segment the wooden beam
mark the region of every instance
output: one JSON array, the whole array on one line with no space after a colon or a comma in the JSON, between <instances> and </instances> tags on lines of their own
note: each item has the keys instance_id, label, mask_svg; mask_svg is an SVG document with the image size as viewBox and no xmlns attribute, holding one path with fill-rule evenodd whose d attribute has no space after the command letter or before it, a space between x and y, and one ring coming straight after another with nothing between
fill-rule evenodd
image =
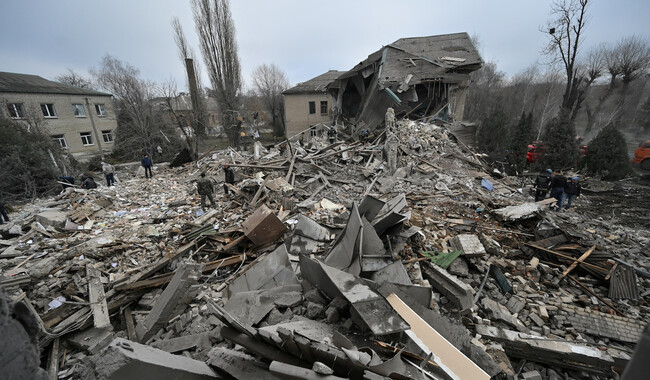
<instances>
[{"instance_id":1,"label":"wooden beam","mask_svg":"<svg viewBox=\"0 0 650 380\"><path fill-rule=\"evenodd\" d=\"M124 315L127 332L128 339L132 341L137 342L137 337L135 329L135 326L130 306L127 306L124 310Z\"/></svg>"},{"instance_id":2,"label":"wooden beam","mask_svg":"<svg viewBox=\"0 0 650 380\"><path fill-rule=\"evenodd\" d=\"M51 379L55 380L59 377L57 376L59 365L59 338L55 338L53 342L48 358L47 371L50 378Z\"/></svg>"},{"instance_id":3,"label":"wooden beam","mask_svg":"<svg viewBox=\"0 0 650 380\"><path fill-rule=\"evenodd\" d=\"M545 252L550 253L557 256L570 261L574 261L575 259L574 257L562 254L558 252L542 247L532 243L524 243L524 244L533 248L541 250ZM609 270L608 269L600 267L596 265L586 262L581 263L586 266L588 266L594 269L598 270L602 272L606 272Z\"/></svg>"},{"instance_id":4,"label":"wooden beam","mask_svg":"<svg viewBox=\"0 0 650 380\"><path fill-rule=\"evenodd\" d=\"M91 264L86 264L86 272L88 280L88 287L89 299L94 321L94 326L98 328L106 328L111 326L106 299L103 286L100 279L99 270Z\"/></svg>"},{"instance_id":5,"label":"wooden beam","mask_svg":"<svg viewBox=\"0 0 650 380\"><path fill-rule=\"evenodd\" d=\"M579 265L577 264L583 263L584 260L588 258L595 249L597 245L594 245L590 248L582 255L575 261L561 274L560 279L564 278L569 273Z\"/></svg>"}]
</instances>

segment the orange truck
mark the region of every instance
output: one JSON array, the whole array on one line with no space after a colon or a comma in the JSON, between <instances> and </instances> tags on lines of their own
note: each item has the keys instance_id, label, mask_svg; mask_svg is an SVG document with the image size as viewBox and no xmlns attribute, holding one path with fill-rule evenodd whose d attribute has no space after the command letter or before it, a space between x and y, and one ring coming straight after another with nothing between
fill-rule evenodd
<instances>
[{"instance_id":1,"label":"orange truck","mask_svg":"<svg viewBox=\"0 0 650 380\"><path fill-rule=\"evenodd\" d=\"M650 140L648 140L643 143L642 142L636 150L634 154L633 163L639 164L642 169L650 171Z\"/></svg>"}]
</instances>

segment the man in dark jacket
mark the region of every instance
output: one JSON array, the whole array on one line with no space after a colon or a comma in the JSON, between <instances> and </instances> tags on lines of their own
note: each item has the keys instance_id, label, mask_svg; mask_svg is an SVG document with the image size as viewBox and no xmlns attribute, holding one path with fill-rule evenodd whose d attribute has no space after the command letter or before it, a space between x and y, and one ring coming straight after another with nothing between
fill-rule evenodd
<instances>
[{"instance_id":1,"label":"man in dark jacket","mask_svg":"<svg viewBox=\"0 0 650 380\"><path fill-rule=\"evenodd\" d=\"M201 197L201 206L204 210L206 207L205 203L206 201L206 196L210 201L210 205L212 208L217 207L213 197L214 188L211 179L207 178L205 172L200 173L201 179L197 181L197 190Z\"/></svg>"},{"instance_id":2,"label":"man in dark jacket","mask_svg":"<svg viewBox=\"0 0 650 380\"><path fill-rule=\"evenodd\" d=\"M153 177L152 170L152 168L153 164L151 159L148 154L145 154L141 161L141 165L145 170L145 174L146 178Z\"/></svg>"},{"instance_id":3,"label":"man in dark jacket","mask_svg":"<svg viewBox=\"0 0 650 380\"><path fill-rule=\"evenodd\" d=\"M548 169L544 172L540 173L536 180L535 184L536 190L535 197L535 201L538 202L545 198L550 187L551 178L552 170Z\"/></svg>"},{"instance_id":4,"label":"man in dark jacket","mask_svg":"<svg viewBox=\"0 0 650 380\"><path fill-rule=\"evenodd\" d=\"M565 208L567 211L571 206L573 202L576 198L580 196L581 189L581 185L578 177L573 177L570 182L566 183L564 188L565 198L567 201Z\"/></svg>"},{"instance_id":5,"label":"man in dark jacket","mask_svg":"<svg viewBox=\"0 0 650 380\"><path fill-rule=\"evenodd\" d=\"M551 180L550 187L551 189L550 196L557 200L557 210L561 209L563 199L564 191L564 187L567 181L565 177L558 170Z\"/></svg>"},{"instance_id":6,"label":"man in dark jacket","mask_svg":"<svg viewBox=\"0 0 650 380\"><path fill-rule=\"evenodd\" d=\"M229 195L229 190L227 185L225 184L234 184L235 182L235 173L233 168L228 165L223 165L223 167L225 174L225 178L224 191L225 195Z\"/></svg>"},{"instance_id":7,"label":"man in dark jacket","mask_svg":"<svg viewBox=\"0 0 650 380\"><path fill-rule=\"evenodd\" d=\"M5 222L9 222L9 218L4 204L1 200L0 202L0 224L3 224ZM3 221L4 218L4 222Z\"/></svg>"}]
</instances>

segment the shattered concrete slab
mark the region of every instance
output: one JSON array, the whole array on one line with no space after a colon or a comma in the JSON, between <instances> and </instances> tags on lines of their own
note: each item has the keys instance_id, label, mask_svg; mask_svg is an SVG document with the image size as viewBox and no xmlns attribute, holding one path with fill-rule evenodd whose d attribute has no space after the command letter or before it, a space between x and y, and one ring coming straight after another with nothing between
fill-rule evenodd
<instances>
[{"instance_id":1,"label":"shattered concrete slab","mask_svg":"<svg viewBox=\"0 0 650 380\"><path fill-rule=\"evenodd\" d=\"M252 291L247 291L234 293L230 299L224 304L224 309L231 314L239 317L240 322L253 326L257 325L270 312L277 306L277 301L281 302L289 296L297 299L299 303L302 299L302 289L300 285L295 285L289 285L267 289ZM296 305L284 303L280 305L287 307Z\"/></svg>"},{"instance_id":2,"label":"shattered concrete slab","mask_svg":"<svg viewBox=\"0 0 650 380\"><path fill-rule=\"evenodd\" d=\"M298 284L298 280L295 273L292 269L287 250L285 245L281 244L272 252L262 256L257 259L252 263L234 279L228 288L229 293L233 294L238 292L265 289L269 289L285 285Z\"/></svg>"},{"instance_id":3,"label":"shattered concrete slab","mask_svg":"<svg viewBox=\"0 0 650 380\"><path fill-rule=\"evenodd\" d=\"M96 379L123 380L136 380L148 378L163 380L175 380L180 378L189 380L222 379L208 365L202 362L179 355L174 355L164 351L117 337L112 343L98 354L89 358L89 365L82 370L82 378L92 380Z\"/></svg>"},{"instance_id":4,"label":"shattered concrete slab","mask_svg":"<svg viewBox=\"0 0 650 380\"><path fill-rule=\"evenodd\" d=\"M411 285L413 284L403 264L399 261L395 261L395 262L376 272L371 276L371 279L379 284L386 282L405 285Z\"/></svg>"},{"instance_id":5,"label":"shattered concrete slab","mask_svg":"<svg viewBox=\"0 0 650 380\"><path fill-rule=\"evenodd\" d=\"M362 282L358 277L301 255L300 260L300 266L303 277L320 289L332 299L341 296L351 303L354 310L360 318L375 335L383 335L402 331L408 328L408 324L398 315L394 311L386 302L384 298Z\"/></svg>"},{"instance_id":6,"label":"shattered concrete slab","mask_svg":"<svg viewBox=\"0 0 650 380\"><path fill-rule=\"evenodd\" d=\"M554 339L548 339L537 336L490 326L476 326L477 333L488 339L502 344L508 355L573 370L582 371L605 375L609 375L614 361L612 357L605 352L588 345Z\"/></svg>"},{"instance_id":7,"label":"shattered concrete slab","mask_svg":"<svg viewBox=\"0 0 650 380\"><path fill-rule=\"evenodd\" d=\"M196 284L201 274L204 264L190 263L183 263L178 268L171 281L160 296L147 316L148 317L136 326L136 330L139 342L145 342L155 335L157 331L167 323L177 308L181 305L189 303L192 297L187 300L187 294L191 287Z\"/></svg>"},{"instance_id":8,"label":"shattered concrete slab","mask_svg":"<svg viewBox=\"0 0 650 380\"><path fill-rule=\"evenodd\" d=\"M464 256L468 257L481 256L487 253L486 252L485 248L479 240L478 236L471 234L461 234L456 236L452 240L452 246L457 250L462 251Z\"/></svg>"},{"instance_id":9,"label":"shattered concrete slab","mask_svg":"<svg viewBox=\"0 0 650 380\"><path fill-rule=\"evenodd\" d=\"M340 234L336 240L333 247L328 254L324 261L328 266L357 275L361 272L360 260L361 242L363 231L363 225L356 203L354 203L350 212L350 216L345 228Z\"/></svg>"},{"instance_id":10,"label":"shattered concrete slab","mask_svg":"<svg viewBox=\"0 0 650 380\"><path fill-rule=\"evenodd\" d=\"M509 222L522 220L534 218L538 216L541 211L547 208L547 206L542 204L536 203L525 203L519 205L509 206L496 210L492 210L492 213L500 220Z\"/></svg>"},{"instance_id":11,"label":"shattered concrete slab","mask_svg":"<svg viewBox=\"0 0 650 380\"><path fill-rule=\"evenodd\" d=\"M422 274L431 284L435 288L450 299L456 306L462 310L468 309L474 304L473 289L468 285L438 266L423 262L422 265Z\"/></svg>"},{"instance_id":12,"label":"shattered concrete slab","mask_svg":"<svg viewBox=\"0 0 650 380\"><path fill-rule=\"evenodd\" d=\"M233 350L223 347L214 347L210 352L207 364L229 375L236 379L249 379L272 380L277 380L282 379L269 372L267 365L251 356L242 352Z\"/></svg>"}]
</instances>

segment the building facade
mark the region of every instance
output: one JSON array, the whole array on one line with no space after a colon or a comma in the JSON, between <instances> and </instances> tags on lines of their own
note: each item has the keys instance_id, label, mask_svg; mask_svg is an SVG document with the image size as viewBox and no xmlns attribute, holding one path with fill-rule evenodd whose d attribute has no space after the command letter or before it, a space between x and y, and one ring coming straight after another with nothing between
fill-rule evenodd
<instances>
[{"instance_id":1,"label":"building facade","mask_svg":"<svg viewBox=\"0 0 650 380\"><path fill-rule=\"evenodd\" d=\"M77 159L84 162L94 156L111 153L113 147L117 123L113 99L111 94L81 88L47 80L39 76L23 74L0 72L0 117L11 119L21 124L26 128L37 128L44 131Z\"/></svg>"},{"instance_id":2,"label":"building facade","mask_svg":"<svg viewBox=\"0 0 650 380\"><path fill-rule=\"evenodd\" d=\"M339 76L342 72L331 70L323 74L307 81L300 83L293 87L283 92L284 99L286 128L287 137L291 137L312 127L311 134L316 135L320 129L324 128L332 124L334 99L327 91L326 86Z\"/></svg>"}]
</instances>

